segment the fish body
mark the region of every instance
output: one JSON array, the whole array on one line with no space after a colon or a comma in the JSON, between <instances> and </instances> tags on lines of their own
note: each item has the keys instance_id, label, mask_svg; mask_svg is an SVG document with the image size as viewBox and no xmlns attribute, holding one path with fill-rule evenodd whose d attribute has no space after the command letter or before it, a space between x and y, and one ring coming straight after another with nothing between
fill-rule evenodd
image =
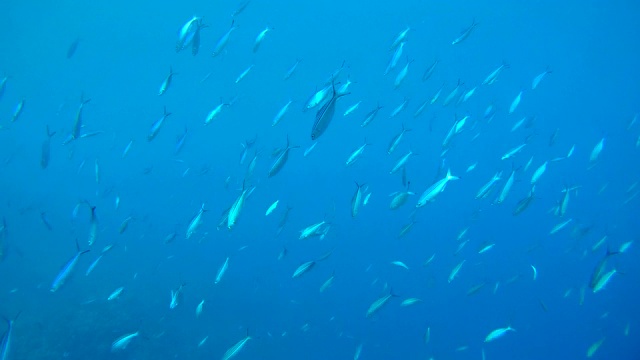
<instances>
[{"instance_id":1,"label":"fish body","mask_svg":"<svg viewBox=\"0 0 640 360\"><path fill-rule=\"evenodd\" d=\"M594 147L591 152L589 160L591 164L593 164L597 162L604 147L605 143L605 138L602 138Z\"/></svg>"},{"instance_id":2,"label":"fish body","mask_svg":"<svg viewBox=\"0 0 640 360\"><path fill-rule=\"evenodd\" d=\"M490 85L494 83L502 72L505 69L509 68L509 64L503 63L496 69L486 77L482 84L485 85Z\"/></svg>"},{"instance_id":3,"label":"fish body","mask_svg":"<svg viewBox=\"0 0 640 360\"><path fill-rule=\"evenodd\" d=\"M420 207L424 206L428 202L433 201L436 196L445 190L447 183L450 181L459 179L459 177L452 175L449 168L445 177L431 185L420 197L415 207Z\"/></svg>"},{"instance_id":4,"label":"fish body","mask_svg":"<svg viewBox=\"0 0 640 360\"><path fill-rule=\"evenodd\" d=\"M523 92L522 89L514 99L511 104L509 108L509 114L512 114L517 108L520 102L522 97Z\"/></svg>"},{"instance_id":5,"label":"fish body","mask_svg":"<svg viewBox=\"0 0 640 360\"><path fill-rule=\"evenodd\" d=\"M178 155L184 146L188 134L188 130L186 126L185 127L184 132L176 137L176 139L174 149L174 155Z\"/></svg>"},{"instance_id":6,"label":"fish body","mask_svg":"<svg viewBox=\"0 0 640 360\"><path fill-rule=\"evenodd\" d=\"M162 95L167 91L171 84L172 80L172 79L175 74L172 69L172 67L170 67L170 72L161 84L158 95Z\"/></svg>"},{"instance_id":7,"label":"fish body","mask_svg":"<svg viewBox=\"0 0 640 360\"><path fill-rule=\"evenodd\" d=\"M282 170L288 159L289 151L295 148L299 148L299 146L290 146L288 136L287 138L287 143L285 149L281 152L272 165L268 173L268 177L273 177Z\"/></svg>"},{"instance_id":8,"label":"fish body","mask_svg":"<svg viewBox=\"0 0 640 360\"><path fill-rule=\"evenodd\" d=\"M333 117L335 110L335 106L336 102L339 98L348 94L349 93L337 93L335 90L335 86L336 85L332 84L333 90L333 95L329 101L321 107L321 109L317 112L314 124L312 128L311 137L312 140L316 140L325 132L329 125Z\"/></svg>"},{"instance_id":9,"label":"fish body","mask_svg":"<svg viewBox=\"0 0 640 360\"><path fill-rule=\"evenodd\" d=\"M86 99L85 101L84 97L81 97L81 102L76 113L72 130L71 137L72 140L78 139L81 137L82 123L82 115L84 106L92 100L90 99Z\"/></svg>"},{"instance_id":10,"label":"fish body","mask_svg":"<svg viewBox=\"0 0 640 360\"><path fill-rule=\"evenodd\" d=\"M266 35L269 31L273 30L274 29L268 26L266 28L259 33L256 37L255 42L254 40L253 51L254 53L257 52Z\"/></svg>"},{"instance_id":11,"label":"fish body","mask_svg":"<svg viewBox=\"0 0 640 360\"><path fill-rule=\"evenodd\" d=\"M535 90L543 79L549 74L553 72L548 68L546 70L535 77L532 82L532 90Z\"/></svg>"},{"instance_id":12,"label":"fish body","mask_svg":"<svg viewBox=\"0 0 640 360\"><path fill-rule=\"evenodd\" d=\"M396 107L389 115L389 119L391 119L395 117L402 112L402 110L406 109L409 102L409 99L405 98L400 105L396 106Z\"/></svg>"},{"instance_id":13,"label":"fish body","mask_svg":"<svg viewBox=\"0 0 640 360\"><path fill-rule=\"evenodd\" d=\"M406 132L411 131L411 129L405 128L403 123L401 132L394 136L391 141L388 148L387 153L390 154L396 149L403 137Z\"/></svg>"},{"instance_id":14,"label":"fish body","mask_svg":"<svg viewBox=\"0 0 640 360\"><path fill-rule=\"evenodd\" d=\"M228 105L230 104L221 102L221 103L217 105L214 109L209 112L205 120L205 125L210 123L213 119L219 115L222 110L224 106L230 106Z\"/></svg>"},{"instance_id":15,"label":"fish body","mask_svg":"<svg viewBox=\"0 0 640 360\"><path fill-rule=\"evenodd\" d=\"M229 257L227 257L225 261L221 267L220 268L216 276L214 283L217 284L221 281L228 268L229 264Z\"/></svg>"},{"instance_id":16,"label":"fish body","mask_svg":"<svg viewBox=\"0 0 640 360\"><path fill-rule=\"evenodd\" d=\"M98 230L98 222L96 212L96 208L95 206L91 206L91 214L89 228L89 233L88 244L89 246L93 245L93 244L97 238Z\"/></svg>"},{"instance_id":17,"label":"fish body","mask_svg":"<svg viewBox=\"0 0 640 360\"><path fill-rule=\"evenodd\" d=\"M462 260L459 264L454 267L450 273L450 274L448 278L448 282L451 283L457 276L462 267L466 260Z\"/></svg>"},{"instance_id":18,"label":"fish body","mask_svg":"<svg viewBox=\"0 0 640 360\"><path fill-rule=\"evenodd\" d=\"M247 74L251 71L254 66L252 63L251 65L244 70L236 79L235 81L236 85L238 83L247 76Z\"/></svg>"},{"instance_id":19,"label":"fish body","mask_svg":"<svg viewBox=\"0 0 640 360\"><path fill-rule=\"evenodd\" d=\"M390 47L390 50L393 50L397 48L400 44L405 42L409 32L411 29L407 25L407 28L402 31L397 35L392 44Z\"/></svg>"},{"instance_id":20,"label":"fish body","mask_svg":"<svg viewBox=\"0 0 640 360\"><path fill-rule=\"evenodd\" d=\"M356 182L357 189L354 194L352 198L351 205L351 213L352 217L356 217L359 212L360 208L362 204L363 197L363 193L362 188L365 185L361 185Z\"/></svg>"},{"instance_id":21,"label":"fish body","mask_svg":"<svg viewBox=\"0 0 640 360\"><path fill-rule=\"evenodd\" d=\"M235 226L243 208L246 198L248 193L253 191L253 187L252 189L243 189L241 193L238 197L234 202L229 211L227 222L227 228L230 230Z\"/></svg>"},{"instance_id":22,"label":"fish body","mask_svg":"<svg viewBox=\"0 0 640 360\"><path fill-rule=\"evenodd\" d=\"M269 216L276 208L278 206L279 200L276 200L275 202L270 205L265 214L265 216Z\"/></svg>"},{"instance_id":23,"label":"fish body","mask_svg":"<svg viewBox=\"0 0 640 360\"><path fill-rule=\"evenodd\" d=\"M439 59L436 59L425 71L422 77L422 80L423 82L428 80L432 75L436 67L439 62Z\"/></svg>"},{"instance_id":24,"label":"fish body","mask_svg":"<svg viewBox=\"0 0 640 360\"><path fill-rule=\"evenodd\" d=\"M528 208L529 206L532 202L535 197L535 184L531 189L527 197L524 198L519 201L518 202L515 209L513 213L514 216L518 215Z\"/></svg>"},{"instance_id":25,"label":"fish body","mask_svg":"<svg viewBox=\"0 0 640 360\"><path fill-rule=\"evenodd\" d=\"M108 296L107 300L110 301L117 299L120 296L124 289L124 287L120 287L115 290Z\"/></svg>"},{"instance_id":26,"label":"fish body","mask_svg":"<svg viewBox=\"0 0 640 360\"><path fill-rule=\"evenodd\" d=\"M443 106L448 106L451 102L457 95L459 93L460 89L463 84L459 79L457 85L451 92L450 92L444 100L443 102Z\"/></svg>"},{"instance_id":27,"label":"fish body","mask_svg":"<svg viewBox=\"0 0 640 360\"><path fill-rule=\"evenodd\" d=\"M452 41L452 45L455 45L460 43L469 37L472 32L478 24L477 22L476 24L475 19L474 19L471 25L461 32L461 33L457 38Z\"/></svg>"},{"instance_id":28,"label":"fish body","mask_svg":"<svg viewBox=\"0 0 640 360\"><path fill-rule=\"evenodd\" d=\"M414 193L408 190L408 187L406 190L397 192L392 194L391 193L392 199L389 206L390 209L393 210L397 209L402 206L406 203L410 195L414 195Z\"/></svg>"},{"instance_id":29,"label":"fish body","mask_svg":"<svg viewBox=\"0 0 640 360\"><path fill-rule=\"evenodd\" d=\"M509 326L504 328L499 328L492 331L486 336L484 342L490 342L500 338L504 336L507 332L511 331L515 331L514 329Z\"/></svg>"},{"instance_id":30,"label":"fish body","mask_svg":"<svg viewBox=\"0 0 640 360\"><path fill-rule=\"evenodd\" d=\"M378 104L375 109L371 110L370 112L366 114L365 118L361 124L361 127L364 127L368 125L377 115L379 111L379 110L383 107Z\"/></svg>"},{"instance_id":31,"label":"fish body","mask_svg":"<svg viewBox=\"0 0 640 360\"><path fill-rule=\"evenodd\" d=\"M409 67L409 65L414 61L412 60L408 60L406 64L402 69L397 75L394 81L394 88L396 89L402 84L408 73Z\"/></svg>"},{"instance_id":32,"label":"fish body","mask_svg":"<svg viewBox=\"0 0 640 360\"><path fill-rule=\"evenodd\" d=\"M404 168L404 167L410 158L410 157L415 154L410 150L408 153L401 157L390 171L390 174L395 174L399 169Z\"/></svg>"},{"instance_id":33,"label":"fish body","mask_svg":"<svg viewBox=\"0 0 640 360\"><path fill-rule=\"evenodd\" d=\"M295 63L289 68L285 74L284 79L285 80L289 79L295 72L298 66L301 61L301 59L297 59Z\"/></svg>"},{"instance_id":34,"label":"fish body","mask_svg":"<svg viewBox=\"0 0 640 360\"><path fill-rule=\"evenodd\" d=\"M171 115L171 113L167 111L165 106L163 116L157 120L152 124L151 128L147 137L147 139L149 142L153 140L157 135L167 117Z\"/></svg>"},{"instance_id":35,"label":"fish body","mask_svg":"<svg viewBox=\"0 0 640 360\"><path fill-rule=\"evenodd\" d=\"M200 18L193 16L190 20L185 23L180 30L178 36L178 41L176 45L176 53L191 45L197 30Z\"/></svg>"},{"instance_id":36,"label":"fish body","mask_svg":"<svg viewBox=\"0 0 640 360\"><path fill-rule=\"evenodd\" d=\"M63 266L61 270L55 278L50 288L50 292L55 292L61 288L72 274L76 266L80 256L90 251L91 250L87 250L81 251L76 241L76 246L77 250L76 254Z\"/></svg>"},{"instance_id":37,"label":"fish body","mask_svg":"<svg viewBox=\"0 0 640 360\"><path fill-rule=\"evenodd\" d=\"M184 284L181 284L176 291L172 290L171 291L171 298L169 307L170 309L174 309L179 305L184 286Z\"/></svg>"},{"instance_id":38,"label":"fish body","mask_svg":"<svg viewBox=\"0 0 640 360\"><path fill-rule=\"evenodd\" d=\"M316 263L316 261L309 261L300 265L294 272L291 278L295 278L299 277L312 269Z\"/></svg>"},{"instance_id":39,"label":"fish body","mask_svg":"<svg viewBox=\"0 0 640 360\"><path fill-rule=\"evenodd\" d=\"M522 150L526 145L526 143L522 143L524 144L519 145L514 148L510 150L501 157L502 160L506 160L513 157L514 156Z\"/></svg>"},{"instance_id":40,"label":"fish body","mask_svg":"<svg viewBox=\"0 0 640 360\"><path fill-rule=\"evenodd\" d=\"M346 166L350 166L351 165L359 159L362 155L364 151L364 150L368 144L365 138L365 143L357 149L351 153L351 154L346 161Z\"/></svg>"},{"instance_id":41,"label":"fish body","mask_svg":"<svg viewBox=\"0 0 640 360\"><path fill-rule=\"evenodd\" d=\"M244 348L248 341L252 339L252 337L247 335L246 337L239 341L225 352L222 358L222 360L228 360L234 357Z\"/></svg>"},{"instance_id":42,"label":"fish body","mask_svg":"<svg viewBox=\"0 0 640 360\"><path fill-rule=\"evenodd\" d=\"M301 240L309 238L315 236L321 235L322 231L323 228L327 225L326 221L323 221L309 226L300 231L300 234L299 239Z\"/></svg>"},{"instance_id":43,"label":"fish body","mask_svg":"<svg viewBox=\"0 0 640 360\"><path fill-rule=\"evenodd\" d=\"M531 185L535 185L539 180L546 170L548 162L546 161L539 167L538 167L532 176L531 181Z\"/></svg>"},{"instance_id":44,"label":"fish body","mask_svg":"<svg viewBox=\"0 0 640 360\"><path fill-rule=\"evenodd\" d=\"M235 21L235 20L236 19L232 20L231 26L228 30L217 42L214 48L212 55L214 57L218 56L224 49L227 45L229 41L230 36L233 31L237 29L237 26L234 25Z\"/></svg>"},{"instance_id":45,"label":"fish body","mask_svg":"<svg viewBox=\"0 0 640 360\"><path fill-rule=\"evenodd\" d=\"M282 119L286 113L289 107L292 103L294 101L290 100L279 110L279 111L274 117L272 121L272 126L276 126Z\"/></svg>"},{"instance_id":46,"label":"fish body","mask_svg":"<svg viewBox=\"0 0 640 360\"><path fill-rule=\"evenodd\" d=\"M186 232L186 239L188 240L195 232L201 224L202 222L202 216L205 211L205 205L203 202L199 211L190 222Z\"/></svg>"},{"instance_id":47,"label":"fish body","mask_svg":"<svg viewBox=\"0 0 640 360\"><path fill-rule=\"evenodd\" d=\"M501 178L502 173L501 171L497 173L483 186L482 186L476 195L476 199L482 199L486 197L492 191L495 186L495 185Z\"/></svg>"},{"instance_id":48,"label":"fish body","mask_svg":"<svg viewBox=\"0 0 640 360\"><path fill-rule=\"evenodd\" d=\"M135 331L137 332L126 334L120 337L113 342L111 347L111 351L113 352L125 350L130 343L133 339L140 335L139 331Z\"/></svg>"},{"instance_id":49,"label":"fish body","mask_svg":"<svg viewBox=\"0 0 640 360\"><path fill-rule=\"evenodd\" d=\"M199 317L201 314L203 310L203 305L204 307L205 300L203 300L197 305L196 310L196 317Z\"/></svg>"},{"instance_id":50,"label":"fish body","mask_svg":"<svg viewBox=\"0 0 640 360\"><path fill-rule=\"evenodd\" d=\"M613 276L617 271L616 269L613 269L599 277L593 287L593 293L596 293L604 289L606 286L610 281Z\"/></svg>"},{"instance_id":51,"label":"fish body","mask_svg":"<svg viewBox=\"0 0 640 360\"><path fill-rule=\"evenodd\" d=\"M405 42L400 42L398 46L396 48L393 55L392 56L386 69L384 75L386 75L392 70L395 68L399 60L402 55Z\"/></svg>"},{"instance_id":52,"label":"fish body","mask_svg":"<svg viewBox=\"0 0 640 360\"><path fill-rule=\"evenodd\" d=\"M515 180L515 170L512 170L512 171L509 177L503 187L497 199L496 198L496 203L500 204L503 203L507 196Z\"/></svg>"},{"instance_id":53,"label":"fish body","mask_svg":"<svg viewBox=\"0 0 640 360\"><path fill-rule=\"evenodd\" d=\"M394 292L389 292L388 294L374 301L369 307L367 311L366 315L367 319L376 313L394 297L396 297L396 295L392 293Z\"/></svg>"},{"instance_id":54,"label":"fish body","mask_svg":"<svg viewBox=\"0 0 640 360\"><path fill-rule=\"evenodd\" d=\"M23 98L15 107L13 112L11 121L14 122L18 120L24 109L25 101Z\"/></svg>"},{"instance_id":55,"label":"fish body","mask_svg":"<svg viewBox=\"0 0 640 360\"><path fill-rule=\"evenodd\" d=\"M332 84L330 84L317 91L310 97L305 106L305 109L310 109L314 108L324 101L329 96L330 92L332 89Z\"/></svg>"},{"instance_id":56,"label":"fish body","mask_svg":"<svg viewBox=\"0 0 640 360\"><path fill-rule=\"evenodd\" d=\"M353 112L358 109L362 101L358 101L358 102L348 107L343 114L344 118L345 117L349 115Z\"/></svg>"},{"instance_id":57,"label":"fish body","mask_svg":"<svg viewBox=\"0 0 640 360\"><path fill-rule=\"evenodd\" d=\"M0 340L0 360L9 360L10 356L12 342L13 328L17 316L13 319L6 319L8 326L7 330L3 336Z\"/></svg>"}]
</instances>

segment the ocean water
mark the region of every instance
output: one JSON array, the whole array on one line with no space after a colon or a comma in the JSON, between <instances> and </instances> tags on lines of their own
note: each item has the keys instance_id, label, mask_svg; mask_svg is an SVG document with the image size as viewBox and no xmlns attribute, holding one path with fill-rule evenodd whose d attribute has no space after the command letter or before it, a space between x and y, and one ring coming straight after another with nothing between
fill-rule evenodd
<instances>
[{"instance_id":1,"label":"ocean water","mask_svg":"<svg viewBox=\"0 0 640 360\"><path fill-rule=\"evenodd\" d=\"M251 0L241 12L242 1L129 2L9 1L0 2L0 216L0 313L8 322L1 325L7 359L224 359L235 344L243 344L233 356L238 359L640 359L639 265L640 209L640 92L638 4L627 1L492 1L312 2ZM311 95L327 86L337 69L336 88L351 82L347 94L336 100L333 119L310 153L312 128L322 105L304 110ZM180 29L194 16L202 17L199 52L194 57L191 44L176 53ZM425 206L416 207L419 197L449 171L456 177ZM83 250L65 283L56 291L49 290L66 263L78 252ZM392 42L408 28L396 66L384 75L394 53ZM289 140L291 146L286 163L274 177L267 174ZM231 230L222 214L235 203L243 205ZM391 193L412 191L401 208L390 210ZM498 172L502 175L485 197L477 198L478 191ZM351 214L358 183L368 201ZM514 183L502 204L495 201L514 170ZM151 125L163 116L163 107L171 114L150 141ZM354 165L344 165L350 154L365 143L369 144ZM235 26L220 54L212 56L216 43ZM302 229L321 223L313 237L299 240ZM400 157L414 153L398 173L389 173ZM508 64L491 85L482 82L502 64ZM273 118L288 101L293 101L279 123L272 127ZM387 148L404 127L408 129L391 155ZM441 96L415 117L416 110L441 89ZM362 128L365 115L381 105L377 118ZM272 28L254 52L255 37L268 26ZM175 73L165 93L158 93L171 68ZM219 104L226 104L208 125L204 120ZM492 340L489 333L508 326L514 329ZM531 204L515 216L517 205L531 195ZM545 162L547 166L532 189L532 176ZM204 210L190 237L186 232L203 206ZM522 150L504 161L500 157L523 143ZM532 90L533 79L547 70L552 71ZM299 277L292 274L310 260L313 265ZM171 294L180 288L177 307L170 308ZM127 346L113 342L137 331ZM397 87L393 85L407 63L407 76ZM392 111L407 99L407 108L391 118ZM185 145L176 151L176 139L186 132ZM432 76L423 81L424 72L437 60ZM444 102L459 82L459 91L445 107ZM452 44L472 24L476 24L462 41ZM345 110L360 101L359 108L344 117ZM458 127L450 142L443 144L452 127ZM74 139L71 135L80 112L81 120ZM556 214L568 193L564 215ZM367 316L376 300L385 304ZM269 216L264 213L277 199L278 205ZM120 286L123 292L115 299L107 299ZM284 75L299 60L290 79ZM47 127L54 133L47 146ZM491 104L496 113L484 116ZM239 82L239 74L253 66ZM246 142L252 144L241 159Z\"/></svg>"}]
</instances>

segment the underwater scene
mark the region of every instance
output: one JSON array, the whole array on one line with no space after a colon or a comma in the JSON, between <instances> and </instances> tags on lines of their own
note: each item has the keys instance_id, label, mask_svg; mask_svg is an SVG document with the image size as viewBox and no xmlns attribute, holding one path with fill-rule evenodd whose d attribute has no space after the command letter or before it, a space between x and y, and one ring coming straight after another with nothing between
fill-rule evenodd
<instances>
[{"instance_id":1,"label":"underwater scene","mask_svg":"<svg viewBox=\"0 0 640 360\"><path fill-rule=\"evenodd\" d=\"M0 359L311 359L479 359L640 359L640 21L640 4L630 1L462 1L330 1L234 0L196 1L4 1L0 3L0 263Z\"/></svg>"}]
</instances>

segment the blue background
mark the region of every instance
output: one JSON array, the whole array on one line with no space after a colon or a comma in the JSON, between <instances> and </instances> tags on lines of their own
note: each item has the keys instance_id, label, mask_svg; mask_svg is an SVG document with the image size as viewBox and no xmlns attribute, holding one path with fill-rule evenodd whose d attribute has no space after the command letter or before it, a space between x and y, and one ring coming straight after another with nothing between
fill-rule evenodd
<instances>
[{"instance_id":1,"label":"blue background","mask_svg":"<svg viewBox=\"0 0 640 360\"><path fill-rule=\"evenodd\" d=\"M638 5L628 1L501 1L307 2L253 0L239 16L223 55L210 57L217 40L229 29L237 1L196 2L8 1L0 3L0 75L9 76L0 104L0 211L7 224L7 254L0 266L0 313L9 318L22 311L15 325L10 359L86 358L219 358L248 332L253 338L236 358L350 358L361 343L363 359L479 359L483 348L487 359L583 358L592 342L607 338L593 358L637 359L640 353L638 233L639 123L627 127L640 109ZM345 60L339 81L353 80L349 94L337 102L335 118L313 152L305 158L316 110L301 111L306 101ZM444 157L453 174L462 177L414 215L417 197L437 179L444 138L458 115L471 117ZM91 252L81 257L74 277L56 293L48 292L52 280L75 251L74 238L86 250L90 211L83 205L75 219L71 210L83 199L96 205L100 232ZM221 214L239 195L248 162L260 150L252 186L256 187L233 230L216 229ZM400 210L389 210L390 193L404 189L399 177L388 172L409 148L419 155L408 160L407 175L416 194ZM632 240L630 251L610 258L606 268L618 270L605 290L595 294L586 286L607 245L613 250ZM178 31L193 15L204 16L200 54L174 51ZM575 145L573 157L551 163L537 185L535 202L521 215L512 216L516 203L529 194L531 173L544 162L564 155ZM93 100L83 109L84 133L99 131L103 134L65 144L82 94ZM408 25L411 29L397 68L384 77L393 38ZM267 178L273 148L284 147L288 135L293 146L287 164L276 177ZM516 173L516 181L504 205L491 204L513 167L523 167L533 155L531 168ZM351 219L350 203L356 183L365 183L372 194L370 203ZM333 224L325 239L297 240L301 229L325 219ZM464 92L479 86L466 103L441 106L460 78ZM551 213L566 186L576 186L566 217L561 219ZM38 166L47 125L54 131L49 168ZM139 330L142 335L121 352L110 353L110 345L118 336ZM504 176L488 199L475 200L476 191L500 170ZM333 254L300 278L290 278L300 263L316 259L334 248ZM391 289L398 295L370 319L365 317L368 306ZM195 236L185 240L185 229L204 201L207 211ZM172 113L153 142L145 140L152 123L161 116L164 106ZM206 127L203 120L214 107L237 96L237 101ZM416 119L411 115L423 101L430 99L444 83L441 99ZM489 331L510 325L517 330L492 343L482 342ZM393 155L387 155L388 143L403 125L410 129ZM366 140L372 144L354 165L345 168L346 157ZM185 282L184 297L177 309L169 310L170 291ZM505 61L509 66L493 85L480 85L487 75ZM501 161L500 156L530 136L529 144L511 161ZM88 277L83 274L105 245L116 244ZM272 128L272 118L289 99L295 100L280 124ZM158 97L158 88L172 66L176 74L166 94ZM364 115L378 104L384 106L370 126L360 128ZM596 165L588 163L592 148L604 137L606 144ZM251 52L255 36L268 25L273 27L256 53ZM479 25L462 44L450 44L475 19ZM411 59L406 82L394 90L394 76ZM511 132L512 125L524 116L536 116L532 126ZM174 156L175 139L188 127L185 149ZM283 233L275 234L286 205L293 207ZM220 283L213 285L218 268L229 257L229 269ZM24 98L26 106L18 121L10 122L14 106ZM548 67L553 70L532 92L530 81ZM242 141L258 138L241 166ZM440 60L431 79L421 82L423 71L436 59ZM409 108L393 119L388 114L407 97ZM523 88L522 102L512 115L507 114L510 103ZM457 278L448 284L449 273L461 260L466 260ZM551 236L551 227L571 217L569 227ZM424 301L409 307L399 307L402 299L416 296ZM491 123L482 117L489 103L498 111ZM296 59L303 59L289 81L282 78ZM318 288L334 272L335 284L322 294ZM120 285L126 289L116 302L105 298ZM417 222L407 235L398 239L399 230L413 219ZM74 57L66 58L68 47L77 38L81 39ZM269 205L278 198L281 203L272 216L263 216ZM251 64L256 65L240 84L234 79ZM343 118L345 108L362 100L355 113ZM195 318L195 306L205 298L204 314ZM118 233L122 220L134 217L125 233ZM480 282L487 285L470 297L467 290ZM177 230L176 241L165 245L163 238ZM497 245L482 255L477 251L488 242ZM44 211L53 228L50 232L40 219ZM94 162L100 166L100 182L95 183ZM558 129L557 142L549 147L549 136ZM121 154L131 139L134 143L126 158ZM606 234L606 246L591 249ZM402 260L409 271L390 264ZM476 170L466 173L467 166L478 162ZM468 244L455 255L461 240ZM535 282L530 265L539 271ZM428 327L432 339L423 341ZM284 247L289 254L277 260ZM422 266L435 253L432 264Z\"/></svg>"}]
</instances>

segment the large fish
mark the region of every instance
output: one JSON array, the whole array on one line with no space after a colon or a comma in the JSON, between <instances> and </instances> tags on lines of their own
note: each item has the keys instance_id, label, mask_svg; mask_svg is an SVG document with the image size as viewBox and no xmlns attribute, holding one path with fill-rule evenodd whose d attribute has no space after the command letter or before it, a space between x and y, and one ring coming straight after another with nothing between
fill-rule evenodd
<instances>
[{"instance_id":1,"label":"large fish","mask_svg":"<svg viewBox=\"0 0 640 360\"><path fill-rule=\"evenodd\" d=\"M311 137L312 140L316 140L324 133L332 119L335 112L335 104L337 100L341 97L350 94L346 93L338 94L335 89L335 85L336 84L332 83L333 94L330 100L325 104L322 107L316 114L316 118L312 128Z\"/></svg>"}]
</instances>

